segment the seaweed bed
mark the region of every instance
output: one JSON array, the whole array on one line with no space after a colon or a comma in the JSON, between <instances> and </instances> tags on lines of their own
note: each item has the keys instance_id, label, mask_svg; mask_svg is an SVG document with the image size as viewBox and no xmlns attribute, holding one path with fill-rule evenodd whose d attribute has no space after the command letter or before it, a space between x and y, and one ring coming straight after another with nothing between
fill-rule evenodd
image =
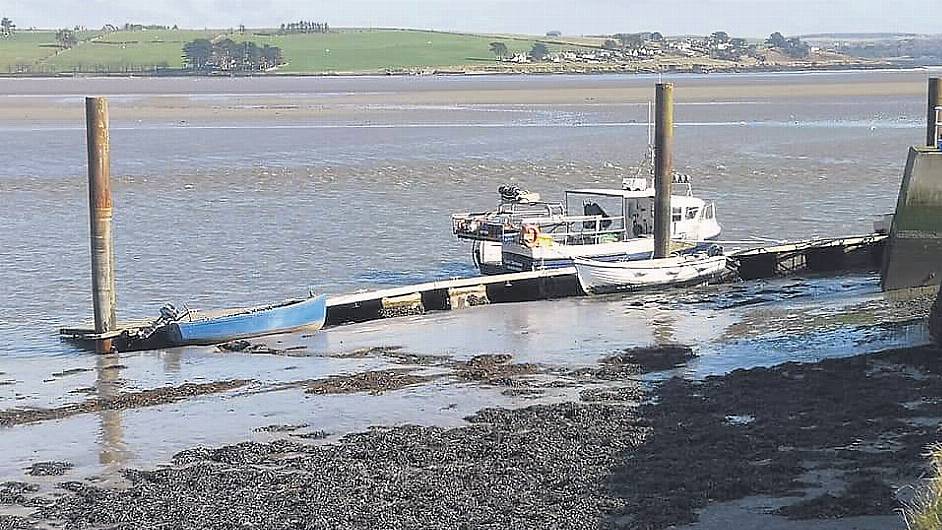
<instances>
[{"instance_id":1,"label":"seaweed bed","mask_svg":"<svg viewBox=\"0 0 942 530\"><path fill-rule=\"evenodd\" d=\"M58 521L70 528L296 528L615 528L658 529L695 521L699 510L710 504L761 494L790 499L775 515L799 519L894 514L899 505L893 490L923 472L922 451L937 438L937 426L942 415L942 364L938 350L926 347L821 362L742 370L697 382L676 378L646 389L632 379L643 367L611 367L632 362L623 358L602 363L596 383L627 399L573 401L514 409L486 408L467 418L468 425L454 428L415 426L378 427L318 446L286 438L267 443L248 442L217 448L193 448L175 455L171 466L154 470L126 470L127 489L112 489L81 480L59 484L68 494L35 505L30 521ZM6 503L21 504L33 494L27 485L17 483L7 487ZM473 373L508 365L504 359L479 360L467 369ZM810 471L828 471L829 484L814 483ZM27 525L27 519L5 517L0 526ZM532 369L517 367L509 372L530 373Z\"/></svg>"},{"instance_id":2,"label":"seaweed bed","mask_svg":"<svg viewBox=\"0 0 942 530\"><path fill-rule=\"evenodd\" d=\"M163 387L133 392L120 393L112 397L101 397L91 398L79 403L73 403L54 408L28 408L0 410L0 427L10 426L65 418L76 415L105 410L122 410L166 404L181 401L194 396L225 392L248 385L251 381L243 380L227 380L208 383L187 383L176 386Z\"/></svg>"}]
</instances>

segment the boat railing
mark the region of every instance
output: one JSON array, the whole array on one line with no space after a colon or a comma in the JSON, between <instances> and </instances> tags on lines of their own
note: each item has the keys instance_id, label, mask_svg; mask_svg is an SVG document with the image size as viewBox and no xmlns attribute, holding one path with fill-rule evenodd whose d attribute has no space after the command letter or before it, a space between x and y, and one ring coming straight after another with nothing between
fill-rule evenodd
<instances>
[{"instance_id":1,"label":"boat railing","mask_svg":"<svg viewBox=\"0 0 942 530\"><path fill-rule=\"evenodd\" d=\"M501 242L507 236L511 236L519 232L519 227L509 222L509 218L495 217L488 213L480 214L468 213L470 214L456 214L452 216L452 224L453 232L458 238L475 240Z\"/></svg>"},{"instance_id":2,"label":"boat railing","mask_svg":"<svg viewBox=\"0 0 942 530\"><path fill-rule=\"evenodd\" d=\"M479 212L468 212L453 214L452 219L453 232L457 237L465 239L501 242L518 234L522 225L530 218L548 218L563 217L562 205L557 203L538 202L540 203L503 203L499 206L497 211Z\"/></svg>"},{"instance_id":3,"label":"boat railing","mask_svg":"<svg viewBox=\"0 0 942 530\"><path fill-rule=\"evenodd\" d=\"M616 241L624 237L626 231L623 216L609 217L597 215L589 216L561 216L537 218L527 218L522 220L524 225L539 226L540 232L552 238L555 242L563 244L603 243L607 238Z\"/></svg>"}]
</instances>

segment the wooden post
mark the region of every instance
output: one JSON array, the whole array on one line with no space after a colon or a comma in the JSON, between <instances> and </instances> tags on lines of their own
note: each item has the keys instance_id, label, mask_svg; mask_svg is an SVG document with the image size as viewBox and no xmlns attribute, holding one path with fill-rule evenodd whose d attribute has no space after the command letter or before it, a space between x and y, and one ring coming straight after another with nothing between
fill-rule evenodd
<instances>
[{"instance_id":1,"label":"wooden post","mask_svg":"<svg viewBox=\"0 0 942 530\"><path fill-rule=\"evenodd\" d=\"M929 77L928 82L927 124L927 135L926 146L938 147L936 112L936 108L942 105L942 78L936 77Z\"/></svg>"},{"instance_id":2,"label":"wooden post","mask_svg":"<svg viewBox=\"0 0 942 530\"><path fill-rule=\"evenodd\" d=\"M656 87L655 110L655 139L654 162L655 170L654 183L655 189L654 220L655 258L664 258L670 256L671 240L671 227L672 219L671 202L673 171L672 162L673 140L673 83L658 83Z\"/></svg>"},{"instance_id":3,"label":"wooden post","mask_svg":"<svg viewBox=\"0 0 942 530\"><path fill-rule=\"evenodd\" d=\"M115 267L112 229L113 207L110 177L110 148L108 106L106 98L96 97L87 97L86 104L90 229L90 237L94 322L96 335L117 330L116 311ZM111 340L99 341L97 349L101 352L107 352L112 350Z\"/></svg>"}]
</instances>

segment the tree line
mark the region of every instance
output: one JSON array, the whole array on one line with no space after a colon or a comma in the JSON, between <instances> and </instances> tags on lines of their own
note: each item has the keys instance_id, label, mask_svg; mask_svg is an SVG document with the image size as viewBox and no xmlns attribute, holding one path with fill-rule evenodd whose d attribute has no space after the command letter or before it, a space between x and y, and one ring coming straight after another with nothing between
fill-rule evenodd
<instances>
[{"instance_id":1,"label":"tree line","mask_svg":"<svg viewBox=\"0 0 942 530\"><path fill-rule=\"evenodd\" d=\"M56 39L58 46L65 49L69 49L77 45L79 41L73 30L67 28L58 30L56 34Z\"/></svg>"},{"instance_id":2,"label":"tree line","mask_svg":"<svg viewBox=\"0 0 942 530\"><path fill-rule=\"evenodd\" d=\"M7 17L3 17L0 21L0 37L8 37L13 36L15 32L16 26L11 19Z\"/></svg>"},{"instance_id":3,"label":"tree line","mask_svg":"<svg viewBox=\"0 0 942 530\"><path fill-rule=\"evenodd\" d=\"M545 43L539 42L535 42L527 55L531 60L538 61L544 60L551 53L548 47ZM496 56L498 60L504 60L510 56L510 52L507 46L504 42L497 41L489 43L489 50Z\"/></svg>"},{"instance_id":4,"label":"tree line","mask_svg":"<svg viewBox=\"0 0 942 530\"><path fill-rule=\"evenodd\" d=\"M280 27L280 32L284 34L287 33L327 33L331 30L327 22L299 21L298 22L282 23Z\"/></svg>"},{"instance_id":5,"label":"tree line","mask_svg":"<svg viewBox=\"0 0 942 530\"><path fill-rule=\"evenodd\" d=\"M807 57L810 53L810 46L803 42L797 37L786 38L779 32L773 32L765 43L771 48L777 49L782 52L792 57L801 58Z\"/></svg>"},{"instance_id":6,"label":"tree line","mask_svg":"<svg viewBox=\"0 0 942 530\"><path fill-rule=\"evenodd\" d=\"M183 60L185 68L199 72L239 72L262 71L276 67L285 63L281 49L276 46L265 45L260 47L253 42L237 42L226 38L216 41L211 41L207 39L199 39L186 43L183 48Z\"/></svg>"}]
</instances>

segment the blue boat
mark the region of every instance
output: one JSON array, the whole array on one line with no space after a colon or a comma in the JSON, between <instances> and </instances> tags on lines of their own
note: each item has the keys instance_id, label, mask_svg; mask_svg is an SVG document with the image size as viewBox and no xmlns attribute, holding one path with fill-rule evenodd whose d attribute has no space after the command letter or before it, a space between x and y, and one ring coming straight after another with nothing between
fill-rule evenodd
<instances>
[{"instance_id":1,"label":"blue boat","mask_svg":"<svg viewBox=\"0 0 942 530\"><path fill-rule=\"evenodd\" d=\"M162 341L172 346L197 345L211 345L239 339L292 332L301 330L314 331L323 327L327 313L327 299L326 294L299 300L291 300L272 305L218 312L189 312L163 325L159 332Z\"/></svg>"}]
</instances>

